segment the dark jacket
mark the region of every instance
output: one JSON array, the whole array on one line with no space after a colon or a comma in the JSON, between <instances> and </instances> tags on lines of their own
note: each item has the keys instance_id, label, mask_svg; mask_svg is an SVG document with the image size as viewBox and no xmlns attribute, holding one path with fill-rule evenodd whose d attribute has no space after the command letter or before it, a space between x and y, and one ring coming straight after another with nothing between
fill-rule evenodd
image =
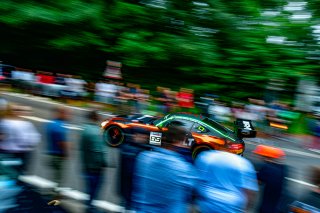
<instances>
[{"instance_id":1,"label":"dark jacket","mask_svg":"<svg viewBox=\"0 0 320 213\"><path fill-rule=\"evenodd\" d=\"M261 204L260 209L259 208L260 213L274 213L278 212L278 209L284 186L285 176L286 178L287 169L285 165L276 163L268 162L266 162L261 168L257 176L259 181L264 184L264 190Z\"/></svg>"},{"instance_id":2,"label":"dark jacket","mask_svg":"<svg viewBox=\"0 0 320 213\"><path fill-rule=\"evenodd\" d=\"M100 129L96 124L92 123L87 123L89 124L84 125L84 131L82 132L80 144L81 158L83 166L84 171L90 171L99 170L107 166L107 147L103 140Z\"/></svg>"},{"instance_id":3,"label":"dark jacket","mask_svg":"<svg viewBox=\"0 0 320 213\"><path fill-rule=\"evenodd\" d=\"M151 150L152 148L153 147L144 144L140 144L131 142L127 142L127 143L121 146L120 155L120 159L119 180L119 192L121 196L125 199L127 203L130 203L133 184L133 175L136 159L136 158L140 152L147 150Z\"/></svg>"}]
</instances>

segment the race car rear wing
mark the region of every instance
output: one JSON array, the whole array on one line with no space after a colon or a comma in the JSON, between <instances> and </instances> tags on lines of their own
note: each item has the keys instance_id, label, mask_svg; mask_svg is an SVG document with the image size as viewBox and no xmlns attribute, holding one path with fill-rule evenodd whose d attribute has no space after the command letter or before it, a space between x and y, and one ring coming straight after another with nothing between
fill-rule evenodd
<instances>
[{"instance_id":1,"label":"race car rear wing","mask_svg":"<svg viewBox=\"0 0 320 213\"><path fill-rule=\"evenodd\" d=\"M249 120L238 119L234 122L235 128L235 132L239 138L252 138L256 137L256 131L253 126L251 121Z\"/></svg>"}]
</instances>

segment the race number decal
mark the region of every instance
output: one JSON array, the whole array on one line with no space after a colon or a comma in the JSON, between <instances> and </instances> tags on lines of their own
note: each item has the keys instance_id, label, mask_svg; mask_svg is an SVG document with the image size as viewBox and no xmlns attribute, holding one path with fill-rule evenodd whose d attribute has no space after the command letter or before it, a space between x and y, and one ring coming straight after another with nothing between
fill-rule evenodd
<instances>
[{"instance_id":1,"label":"race number decal","mask_svg":"<svg viewBox=\"0 0 320 213\"><path fill-rule=\"evenodd\" d=\"M162 133L158 132L150 132L150 136L149 143L153 145L161 145L161 141Z\"/></svg>"},{"instance_id":2,"label":"race number decal","mask_svg":"<svg viewBox=\"0 0 320 213\"><path fill-rule=\"evenodd\" d=\"M243 121L244 129L247 130L252 130L251 126L249 121Z\"/></svg>"}]
</instances>

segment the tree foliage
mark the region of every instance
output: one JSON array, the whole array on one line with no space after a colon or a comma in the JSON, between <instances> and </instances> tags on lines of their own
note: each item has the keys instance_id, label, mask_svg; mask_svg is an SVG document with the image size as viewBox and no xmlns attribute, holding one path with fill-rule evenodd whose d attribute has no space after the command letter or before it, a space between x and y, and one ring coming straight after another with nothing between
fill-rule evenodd
<instances>
[{"instance_id":1,"label":"tree foliage","mask_svg":"<svg viewBox=\"0 0 320 213\"><path fill-rule=\"evenodd\" d=\"M311 13L312 17L307 20L293 20L294 11L283 9L288 5L288 1L272 0L231 0L227 1L217 0L202 0L201 2L188 0L115 0L111 1L95 0L60 0L45 2L37 0L21 1L3 0L0 8L1 48L0 52L2 60L19 66L61 72L82 73L86 78L95 79L100 77L105 67L105 60L115 60L123 62L123 73L126 81L139 83L151 88L160 85L175 87L190 87L200 92L208 92L235 97L262 96L265 86L271 78L297 79L309 73L316 75L319 67L316 50L319 46L312 30L313 21L319 14L317 1L310 0L303 12ZM266 42L273 38L274 42Z\"/></svg>"}]
</instances>

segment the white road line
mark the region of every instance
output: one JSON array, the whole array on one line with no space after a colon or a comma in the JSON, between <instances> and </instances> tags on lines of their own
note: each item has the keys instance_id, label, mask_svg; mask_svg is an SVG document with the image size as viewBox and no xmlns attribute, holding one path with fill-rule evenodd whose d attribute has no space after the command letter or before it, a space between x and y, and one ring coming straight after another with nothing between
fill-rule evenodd
<instances>
[{"instance_id":1,"label":"white road line","mask_svg":"<svg viewBox=\"0 0 320 213\"><path fill-rule=\"evenodd\" d=\"M320 150L318 149L314 149L310 148L309 151L311 151L316 152L320 154Z\"/></svg>"},{"instance_id":2,"label":"white road line","mask_svg":"<svg viewBox=\"0 0 320 213\"><path fill-rule=\"evenodd\" d=\"M320 155L315 154L301 151L291 149L285 148L281 148L283 151L294 154L299 155L305 156L309 157L318 158L320 159ZM258 143L253 142L245 141L246 144L254 145L258 145Z\"/></svg>"},{"instance_id":3,"label":"white road line","mask_svg":"<svg viewBox=\"0 0 320 213\"><path fill-rule=\"evenodd\" d=\"M97 200L94 200L93 203L93 205L99 208L108 210L114 212L123 212L123 211L125 208L121 206L114 204L110 202Z\"/></svg>"},{"instance_id":4,"label":"white road line","mask_svg":"<svg viewBox=\"0 0 320 213\"><path fill-rule=\"evenodd\" d=\"M53 122L52 121L45 119L33 116L20 116L20 117L31 120L39 122L49 123Z\"/></svg>"},{"instance_id":5,"label":"white road line","mask_svg":"<svg viewBox=\"0 0 320 213\"><path fill-rule=\"evenodd\" d=\"M69 188L55 188L57 187L58 184L44 178L37 176L33 175L31 176L19 176L19 180L26 183L37 187L51 189L57 189L60 193L66 197L80 201L88 200L89 196L88 194ZM93 203L94 206L108 211L117 212L123 212L124 208L124 207L118 205L107 201L98 200L94 200ZM303 181L287 177L286 178L287 180L307 186L310 186L312 187L316 185Z\"/></svg>"},{"instance_id":6,"label":"white road line","mask_svg":"<svg viewBox=\"0 0 320 213\"><path fill-rule=\"evenodd\" d=\"M80 131L85 130L81 127L76 125L66 124L68 125L65 125L62 127L73 130L79 130Z\"/></svg>"},{"instance_id":7,"label":"white road line","mask_svg":"<svg viewBox=\"0 0 320 213\"><path fill-rule=\"evenodd\" d=\"M31 120L39 122L49 123L53 122L52 121L45 119L33 116L20 116L20 117ZM80 126L69 124L62 126L67 129L82 131L85 130Z\"/></svg>"},{"instance_id":8,"label":"white road line","mask_svg":"<svg viewBox=\"0 0 320 213\"><path fill-rule=\"evenodd\" d=\"M14 93L6 92L2 92L2 94L6 95L20 98L24 99L33 100L39 102L55 105L62 105L62 104L55 102L47 100L43 99L45 98L40 98L36 96L26 95L27 94Z\"/></svg>"},{"instance_id":9,"label":"white road line","mask_svg":"<svg viewBox=\"0 0 320 213\"><path fill-rule=\"evenodd\" d=\"M67 104L62 104L57 102L51 101L47 99L48 100L44 100L47 98L36 97L38 96L33 96L25 94L13 93L6 92L2 92L2 94L10 96L18 97L19 98L31 100L43 103L54 105L63 106L67 107L71 109L83 111L90 111L90 109L83 108L71 106L65 105ZM105 113L98 113L101 115L109 117L113 117L114 116L113 114Z\"/></svg>"},{"instance_id":10,"label":"white road line","mask_svg":"<svg viewBox=\"0 0 320 213\"><path fill-rule=\"evenodd\" d=\"M53 188L57 187L58 184L56 183L41 177L34 175L30 176L19 176L19 180L28 184L41 188L53 189Z\"/></svg>"},{"instance_id":11,"label":"white road line","mask_svg":"<svg viewBox=\"0 0 320 213\"><path fill-rule=\"evenodd\" d=\"M72 109L84 111L89 111L91 110L87 109L71 106L68 106L65 104L60 103L52 101L48 99L46 101L46 98L42 98L35 96L23 94L15 93L2 92L2 94L10 96L18 97L19 98L31 100L39 102L53 105L64 106Z\"/></svg>"},{"instance_id":12,"label":"white road line","mask_svg":"<svg viewBox=\"0 0 320 213\"><path fill-rule=\"evenodd\" d=\"M301 151L284 148L281 148L282 150L286 152L290 152L294 154L302 155L310 157L319 158L320 160L320 155L309 153Z\"/></svg>"},{"instance_id":13,"label":"white road line","mask_svg":"<svg viewBox=\"0 0 320 213\"><path fill-rule=\"evenodd\" d=\"M308 186L315 187L316 187L316 185L306 182L299 180L294 179L292 178L286 177L287 180L297 183Z\"/></svg>"},{"instance_id":14,"label":"white road line","mask_svg":"<svg viewBox=\"0 0 320 213\"><path fill-rule=\"evenodd\" d=\"M28 184L41 188L51 189L55 189L62 195L69 198L80 201L84 201L89 199L89 195L80 191L69 188L57 188L58 184L44 178L37 176L33 175L31 176L19 176L19 180ZM94 206L108 211L117 212L122 212L124 209L124 207L115 204L107 201L99 200L94 200L93 203Z\"/></svg>"},{"instance_id":15,"label":"white road line","mask_svg":"<svg viewBox=\"0 0 320 213\"><path fill-rule=\"evenodd\" d=\"M81 201L89 200L89 195L79 191L71 189L67 189L59 191L60 194L66 197Z\"/></svg>"}]
</instances>

